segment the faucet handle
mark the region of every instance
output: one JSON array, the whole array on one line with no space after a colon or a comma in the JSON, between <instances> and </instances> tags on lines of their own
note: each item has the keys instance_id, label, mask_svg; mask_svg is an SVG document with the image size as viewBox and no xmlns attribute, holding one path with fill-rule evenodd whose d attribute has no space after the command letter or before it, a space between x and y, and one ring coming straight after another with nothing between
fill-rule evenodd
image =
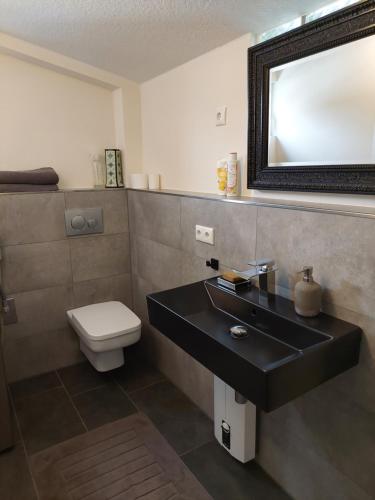
<instances>
[{"instance_id":1,"label":"faucet handle","mask_svg":"<svg viewBox=\"0 0 375 500\"><path fill-rule=\"evenodd\" d=\"M269 272L277 269L276 265L275 267L275 262L273 259L263 258L264 259L254 260L251 261L247 264L253 267L259 268L261 272Z\"/></svg>"}]
</instances>

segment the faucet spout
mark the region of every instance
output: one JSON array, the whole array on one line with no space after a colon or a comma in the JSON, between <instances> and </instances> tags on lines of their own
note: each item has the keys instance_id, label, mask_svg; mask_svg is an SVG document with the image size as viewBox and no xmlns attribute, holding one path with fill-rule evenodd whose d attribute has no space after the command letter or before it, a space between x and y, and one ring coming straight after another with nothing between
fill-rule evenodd
<instances>
[{"instance_id":1,"label":"faucet spout","mask_svg":"<svg viewBox=\"0 0 375 500\"><path fill-rule=\"evenodd\" d=\"M260 259L251 261L247 264L251 266L251 268L245 271L241 271L233 270L238 274L248 280L252 279L257 277L259 281L259 288L261 295L275 294L275 274L278 269L273 259Z\"/></svg>"}]
</instances>

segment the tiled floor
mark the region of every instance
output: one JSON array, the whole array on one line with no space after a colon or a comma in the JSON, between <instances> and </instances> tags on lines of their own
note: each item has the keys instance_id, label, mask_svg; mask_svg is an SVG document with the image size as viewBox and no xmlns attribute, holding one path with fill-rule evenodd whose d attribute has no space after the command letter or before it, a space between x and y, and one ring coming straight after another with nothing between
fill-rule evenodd
<instances>
[{"instance_id":1,"label":"tiled floor","mask_svg":"<svg viewBox=\"0 0 375 500\"><path fill-rule=\"evenodd\" d=\"M107 374L97 373L89 363L83 363L12 384L11 390L19 431L16 445L12 450L0 454L1 500L33 500L38 498L28 464L30 455L70 438L139 411L146 414L215 500L283 500L289 498L262 470L256 463L242 465L230 457L214 440L212 423L186 396L154 369L134 356L129 356L126 366Z\"/></svg>"}]
</instances>

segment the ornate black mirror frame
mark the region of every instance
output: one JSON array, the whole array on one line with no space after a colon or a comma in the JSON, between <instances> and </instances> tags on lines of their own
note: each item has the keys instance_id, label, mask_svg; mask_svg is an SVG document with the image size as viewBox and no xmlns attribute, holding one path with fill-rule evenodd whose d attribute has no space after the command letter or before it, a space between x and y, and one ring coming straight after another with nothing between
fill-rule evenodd
<instances>
[{"instance_id":1,"label":"ornate black mirror frame","mask_svg":"<svg viewBox=\"0 0 375 500\"><path fill-rule=\"evenodd\" d=\"M375 194L375 164L347 165L331 165L272 167L268 165L269 77L271 68L353 41L375 34L375 0L369 0L344 9L252 47L248 51L248 89L249 95L248 154L248 188L259 189L293 191L314 191L368 194Z\"/></svg>"}]
</instances>

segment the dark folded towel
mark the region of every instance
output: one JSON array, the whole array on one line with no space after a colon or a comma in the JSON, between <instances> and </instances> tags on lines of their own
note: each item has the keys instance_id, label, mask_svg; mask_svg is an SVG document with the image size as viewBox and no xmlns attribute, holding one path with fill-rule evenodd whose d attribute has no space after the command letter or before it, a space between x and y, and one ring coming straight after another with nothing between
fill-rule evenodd
<instances>
[{"instance_id":1,"label":"dark folded towel","mask_svg":"<svg viewBox=\"0 0 375 500\"><path fill-rule=\"evenodd\" d=\"M20 184L43 185L55 185L59 183L59 178L57 174L54 169L49 167L31 170L19 171L0 171L0 184Z\"/></svg>"},{"instance_id":2,"label":"dark folded towel","mask_svg":"<svg viewBox=\"0 0 375 500\"><path fill-rule=\"evenodd\" d=\"M57 191L59 187L55 184L42 184L38 185L34 184L0 184L0 193L23 192L40 192Z\"/></svg>"}]
</instances>

